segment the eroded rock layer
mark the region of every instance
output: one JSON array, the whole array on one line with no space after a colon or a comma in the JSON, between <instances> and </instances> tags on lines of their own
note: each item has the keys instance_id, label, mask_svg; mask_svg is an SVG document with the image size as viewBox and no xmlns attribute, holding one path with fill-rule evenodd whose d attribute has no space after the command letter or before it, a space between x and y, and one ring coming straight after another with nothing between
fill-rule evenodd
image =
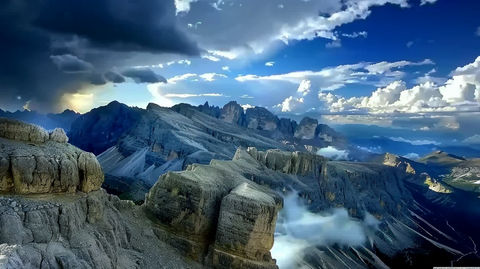
<instances>
[{"instance_id":1,"label":"eroded rock layer","mask_svg":"<svg viewBox=\"0 0 480 269\"><path fill-rule=\"evenodd\" d=\"M67 143L68 139L63 129L56 129L50 134L42 127L13 120L0 118L0 192L25 194L71 192L79 191L86 192L98 190L104 181L104 174L95 156L91 153L85 152Z\"/></svg>"}]
</instances>

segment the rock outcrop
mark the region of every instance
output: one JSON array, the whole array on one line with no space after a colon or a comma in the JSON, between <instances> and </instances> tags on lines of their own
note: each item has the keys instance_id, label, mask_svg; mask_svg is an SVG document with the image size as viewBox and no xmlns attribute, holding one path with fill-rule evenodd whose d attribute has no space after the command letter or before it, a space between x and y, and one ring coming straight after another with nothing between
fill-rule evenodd
<instances>
[{"instance_id":1,"label":"rock outcrop","mask_svg":"<svg viewBox=\"0 0 480 269\"><path fill-rule=\"evenodd\" d=\"M140 117L145 111L142 109L129 107L116 101L113 101L107 105L93 109L92 111L83 115L74 122L68 135L70 143L86 151L91 152L97 155L103 152L116 144L124 132L132 128L137 122Z\"/></svg>"},{"instance_id":2,"label":"rock outcrop","mask_svg":"<svg viewBox=\"0 0 480 269\"><path fill-rule=\"evenodd\" d=\"M319 124L316 128L315 132L315 136L319 138L324 141L329 142L336 142L334 141L344 140L344 139L341 134L338 133L332 128L327 125L323 124Z\"/></svg>"},{"instance_id":3,"label":"rock outcrop","mask_svg":"<svg viewBox=\"0 0 480 269\"><path fill-rule=\"evenodd\" d=\"M300 122L295 129L295 131L294 135L296 138L307 139L311 139L315 138L316 134L316 130L318 125L318 120L307 117L304 117Z\"/></svg>"},{"instance_id":4,"label":"rock outcrop","mask_svg":"<svg viewBox=\"0 0 480 269\"><path fill-rule=\"evenodd\" d=\"M221 111L219 118L224 121L228 123L239 124L237 125L243 126L244 124L244 109L235 101L231 101L224 106Z\"/></svg>"},{"instance_id":5,"label":"rock outcrop","mask_svg":"<svg viewBox=\"0 0 480 269\"><path fill-rule=\"evenodd\" d=\"M28 194L45 193L74 192L78 190L86 193L100 188L104 179L103 171L94 155L83 151L66 143L67 137L62 129L56 129L50 134L42 127L0 117L0 192Z\"/></svg>"},{"instance_id":6,"label":"rock outcrop","mask_svg":"<svg viewBox=\"0 0 480 269\"><path fill-rule=\"evenodd\" d=\"M165 231L160 233L159 237L183 251L185 255L197 261L205 263L214 268L277 268L269 252L273 245L273 238L277 213L282 205L282 198L269 189L258 185L250 181L242 175L214 161L209 165L192 165L185 171L179 173L169 172L161 177L147 195L145 204L149 213L165 227Z\"/></svg>"},{"instance_id":7,"label":"rock outcrop","mask_svg":"<svg viewBox=\"0 0 480 269\"><path fill-rule=\"evenodd\" d=\"M274 131L276 130L279 119L269 111L265 108L261 107L256 107L254 108L247 108L245 116L245 124L247 128L252 129L259 130Z\"/></svg>"},{"instance_id":8,"label":"rock outcrop","mask_svg":"<svg viewBox=\"0 0 480 269\"><path fill-rule=\"evenodd\" d=\"M33 111L26 110L13 112L3 111L0 108L0 117L21 121L41 126L47 130L52 130L56 128L61 128L68 132L70 129L73 122L80 117L80 114L68 109L58 114L51 113L47 114L43 114Z\"/></svg>"},{"instance_id":9,"label":"rock outcrop","mask_svg":"<svg viewBox=\"0 0 480 269\"><path fill-rule=\"evenodd\" d=\"M294 135L295 130L297 126L298 125L296 121L289 119L285 118L281 118L278 122L278 126L277 129L281 132L285 134L292 135Z\"/></svg>"}]
</instances>

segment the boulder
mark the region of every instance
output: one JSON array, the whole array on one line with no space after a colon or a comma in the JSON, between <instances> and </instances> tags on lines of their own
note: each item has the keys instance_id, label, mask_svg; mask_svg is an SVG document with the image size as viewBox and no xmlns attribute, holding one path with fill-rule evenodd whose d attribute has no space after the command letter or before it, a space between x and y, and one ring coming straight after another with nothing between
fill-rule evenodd
<instances>
[{"instance_id":1,"label":"boulder","mask_svg":"<svg viewBox=\"0 0 480 269\"><path fill-rule=\"evenodd\" d=\"M53 141L60 143L66 143L68 142L68 138L65 132L62 128L56 128L49 134L49 138L52 142Z\"/></svg>"},{"instance_id":2,"label":"boulder","mask_svg":"<svg viewBox=\"0 0 480 269\"><path fill-rule=\"evenodd\" d=\"M318 125L318 120L307 117L304 117L301 121L297 126L295 130L294 136L297 138L304 139L311 139L315 138L315 135L316 129Z\"/></svg>"}]
</instances>

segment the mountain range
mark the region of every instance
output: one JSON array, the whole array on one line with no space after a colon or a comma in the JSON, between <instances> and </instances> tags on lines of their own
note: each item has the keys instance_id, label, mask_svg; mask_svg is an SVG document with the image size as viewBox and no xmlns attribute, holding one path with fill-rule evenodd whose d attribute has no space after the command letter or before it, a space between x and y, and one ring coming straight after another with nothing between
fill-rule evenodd
<instances>
[{"instance_id":1,"label":"mountain range","mask_svg":"<svg viewBox=\"0 0 480 269\"><path fill-rule=\"evenodd\" d=\"M410 159L402 156L412 152L411 144L377 136L369 140L352 140L314 119L306 117L299 122L277 117L263 107L245 109L233 101L220 108L207 104L196 106L181 104L166 109L150 102L146 109L132 108L115 101L74 118L67 135L58 129L48 132L37 126L4 119L0 124L1 147L0 174L2 192L52 193L69 189L47 189L43 186L63 186L62 176L55 176L55 168L30 167L19 152L32 152L32 161L65 164L74 161L80 179L90 175L96 186L88 188L86 212L82 211L81 200L74 211L67 211L67 198L58 198L65 218L76 219L86 214L89 225L81 232L103 238L105 231L95 222L104 223L102 212L110 212L109 227L115 227L114 238L126 236L122 232L135 229L135 240L148 240L136 233L139 228L127 214L135 214L144 227L154 227L155 239L165 243L183 256L212 268L298 268L305 266L321 268L400 268L426 266L474 265L480 263L475 244L480 238L475 226L480 220L479 206L480 166L475 149L451 148L453 152L439 150L438 145L417 145L430 153L421 158ZM97 261L85 258L84 248L73 251L76 241L70 234L63 234L69 240L64 263L98 265ZM133 243L116 243L106 240L100 253L116 257ZM95 153L97 163L90 161L90 169L81 164L79 157L71 158L55 152L64 147L63 153L73 151L79 156L84 151ZM153 262L143 248L137 246L121 263L129 264L135 255L148 269ZM98 181L108 193L136 203L129 209L101 193ZM7 240L18 243L25 252L28 248L24 238L0 234L0 242ZM35 235L38 222L28 220L21 226ZM14 180L18 174L31 176L33 180L21 184ZM40 209L33 212L44 220L49 213ZM31 260L24 255L18 254L23 265ZM15 220L7 218L3 223L0 217L0 228ZM119 268L125 268L114 258L109 262ZM384 149L395 149L403 154L385 153ZM301 201L298 205L290 198L293 193ZM25 205L26 201L14 199L15 204ZM166 248L155 241L155 248ZM42 240L33 239L35 244L42 244ZM49 177L53 183L43 184ZM41 134L33 136L30 129ZM118 213L113 207L123 207ZM127 223L118 226L118 220ZM288 245L289 251L281 252Z\"/></svg>"}]
</instances>

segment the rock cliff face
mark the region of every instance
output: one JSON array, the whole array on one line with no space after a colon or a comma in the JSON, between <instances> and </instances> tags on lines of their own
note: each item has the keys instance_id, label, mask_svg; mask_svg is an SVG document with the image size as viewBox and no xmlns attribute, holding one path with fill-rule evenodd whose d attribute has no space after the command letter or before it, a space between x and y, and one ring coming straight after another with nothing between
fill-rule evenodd
<instances>
[{"instance_id":1,"label":"rock cliff face","mask_svg":"<svg viewBox=\"0 0 480 269\"><path fill-rule=\"evenodd\" d=\"M311 139L315 138L316 134L316 130L318 125L318 120L307 117L306 117L302 119L302 121L296 126L294 135L296 138L307 139Z\"/></svg>"},{"instance_id":2,"label":"rock cliff face","mask_svg":"<svg viewBox=\"0 0 480 269\"><path fill-rule=\"evenodd\" d=\"M114 101L105 106L96 108L88 113L83 115L74 122L68 135L70 139L70 143L86 151L91 152L97 155L103 152L116 144L124 132L132 128L136 123L145 110L129 107L116 101Z\"/></svg>"},{"instance_id":3,"label":"rock cliff face","mask_svg":"<svg viewBox=\"0 0 480 269\"><path fill-rule=\"evenodd\" d=\"M224 106L221 111L219 118L224 121L228 123L239 124L237 125L243 126L244 124L244 110L237 102L233 101L231 101Z\"/></svg>"},{"instance_id":4,"label":"rock cliff face","mask_svg":"<svg viewBox=\"0 0 480 269\"><path fill-rule=\"evenodd\" d=\"M245 119L245 125L250 129L261 130L274 131L276 130L279 119L269 111L265 108L261 107L256 107L254 108L250 108L246 110Z\"/></svg>"},{"instance_id":5,"label":"rock cliff face","mask_svg":"<svg viewBox=\"0 0 480 269\"><path fill-rule=\"evenodd\" d=\"M42 127L17 121L0 118L0 192L29 194L40 193L74 192L78 190L84 192L88 192L99 189L104 179L103 171L94 155L83 151L66 143L68 139L62 129L56 129L50 134Z\"/></svg>"},{"instance_id":6,"label":"rock cliff face","mask_svg":"<svg viewBox=\"0 0 480 269\"><path fill-rule=\"evenodd\" d=\"M298 125L296 121L289 119L285 118L281 118L278 123L278 127L277 127L279 131L285 134L292 135L293 135L297 126Z\"/></svg>"},{"instance_id":7,"label":"rock cliff face","mask_svg":"<svg viewBox=\"0 0 480 269\"><path fill-rule=\"evenodd\" d=\"M24 111L9 112L5 112L0 109L0 117L2 117L14 120L18 120L29 123L33 124L38 125L48 130L52 130L56 128L62 128L68 132L70 129L73 122L80 117L80 114L75 112L71 110L65 110L64 112L57 114L50 113L48 114L43 114L33 111L24 110Z\"/></svg>"}]
</instances>

